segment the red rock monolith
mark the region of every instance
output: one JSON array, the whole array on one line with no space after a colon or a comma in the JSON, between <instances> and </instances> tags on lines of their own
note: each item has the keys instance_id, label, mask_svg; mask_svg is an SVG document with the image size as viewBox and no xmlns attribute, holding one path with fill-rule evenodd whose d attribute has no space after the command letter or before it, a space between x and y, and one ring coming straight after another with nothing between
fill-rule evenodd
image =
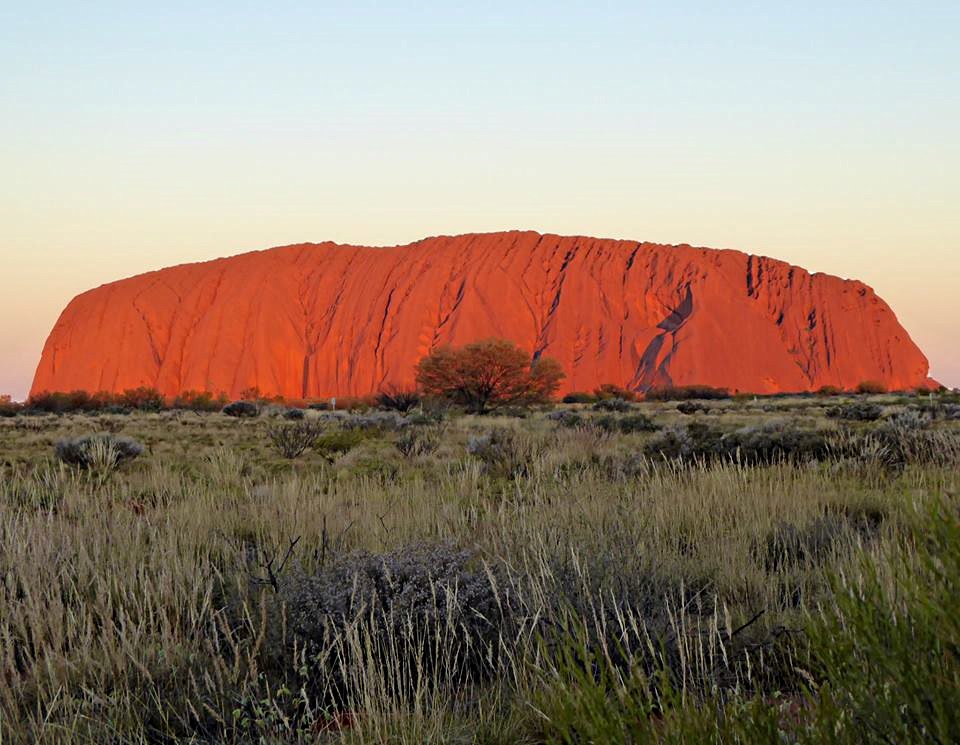
<instances>
[{"instance_id":1,"label":"red rock monolith","mask_svg":"<svg viewBox=\"0 0 960 745\"><path fill-rule=\"evenodd\" d=\"M563 390L590 390L606 382L641 390L654 386L699 384L757 393L811 391L827 385L848 389L870 379L895 390L928 385L928 362L885 302L863 283L808 271L776 260L735 251L519 232L429 238L406 246L373 248L321 243L289 246L159 270L108 284L79 295L64 310L46 342L32 388L33 393L79 389L117 391L148 385L171 397L185 390L203 390L235 396L250 388L293 399L366 394L388 387L412 387L416 362L435 347L493 337L508 338L531 352L556 358L567 372Z\"/></svg>"}]
</instances>

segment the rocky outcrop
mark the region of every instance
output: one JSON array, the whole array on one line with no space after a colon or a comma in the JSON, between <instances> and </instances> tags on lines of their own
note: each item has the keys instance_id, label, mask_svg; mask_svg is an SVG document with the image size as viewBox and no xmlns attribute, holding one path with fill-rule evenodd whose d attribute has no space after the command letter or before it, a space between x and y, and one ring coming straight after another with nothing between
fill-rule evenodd
<instances>
[{"instance_id":1,"label":"rocky outcrop","mask_svg":"<svg viewBox=\"0 0 960 745\"><path fill-rule=\"evenodd\" d=\"M439 345L464 343L493 336L511 339L533 353L557 358L567 373L564 390L588 390L606 382L641 390L658 385L703 384L759 393L806 391L830 385L848 389L866 380L877 380L896 390L927 385L928 363L886 304L864 283L806 271L779 261L734 251L518 232L429 238L406 246L371 248L326 243L294 245L160 270L101 286L76 297L63 312L47 340L32 388L33 392L77 389L117 391L147 385L171 396L189 389L236 395L248 388L292 398L366 394L388 386L412 386L416 361Z\"/></svg>"}]
</instances>

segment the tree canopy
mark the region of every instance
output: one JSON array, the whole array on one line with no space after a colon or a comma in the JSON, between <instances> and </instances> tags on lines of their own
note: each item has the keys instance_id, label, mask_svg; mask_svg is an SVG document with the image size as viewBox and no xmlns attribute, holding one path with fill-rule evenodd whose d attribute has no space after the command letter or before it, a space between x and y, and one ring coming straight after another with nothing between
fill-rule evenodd
<instances>
[{"instance_id":1,"label":"tree canopy","mask_svg":"<svg viewBox=\"0 0 960 745\"><path fill-rule=\"evenodd\" d=\"M416 381L425 395L446 397L476 413L482 413L500 406L526 404L546 401L554 395L565 375L559 363L555 359L540 357L534 359L526 352L508 340L493 338L465 345L459 348L441 347L419 361Z\"/></svg>"}]
</instances>

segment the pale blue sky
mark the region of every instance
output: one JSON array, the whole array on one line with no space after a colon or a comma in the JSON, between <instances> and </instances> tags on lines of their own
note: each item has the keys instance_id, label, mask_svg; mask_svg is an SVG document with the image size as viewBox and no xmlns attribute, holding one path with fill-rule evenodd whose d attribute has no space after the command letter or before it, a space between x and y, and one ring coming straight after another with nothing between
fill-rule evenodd
<instances>
[{"instance_id":1,"label":"pale blue sky","mask_svg":"<svg viewBox=\"0 0 960 745\"><path fill-rule=\"evenodd\" d=\"M161 266L309 239L392 245L432 234L517 228L736 248L867 281L886 299L933 361L934 375L960 386L960 350L955 329L960 275L960 3L490 3L470 9L402 3L134 3L37 3L0 5L0 255L14 281L0 299L1 392L25 394L45 336L69 297L94 285Z\"/></svg>"}]
</instances>

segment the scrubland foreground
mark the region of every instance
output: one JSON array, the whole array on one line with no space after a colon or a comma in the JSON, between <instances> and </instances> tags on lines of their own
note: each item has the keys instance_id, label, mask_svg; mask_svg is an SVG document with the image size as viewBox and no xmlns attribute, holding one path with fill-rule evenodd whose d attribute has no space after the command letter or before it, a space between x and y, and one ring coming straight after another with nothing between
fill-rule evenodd
<instances>
[{"instance_id":1,"label":"scrubland foreground","mask_svg":"<svg viewBox=\"0 0 960 745\"><path fill-rule=\"evenodd\" d=\"M954 742L960 739L960 407L955 397L943 394L564 405L483 418L437 409L397 412L287 412L277 408L246 417L187 412L11 417L0 421L0 742L7 743L323 742L472 743L863 743Z\"/></svg>"}]
</instances>

